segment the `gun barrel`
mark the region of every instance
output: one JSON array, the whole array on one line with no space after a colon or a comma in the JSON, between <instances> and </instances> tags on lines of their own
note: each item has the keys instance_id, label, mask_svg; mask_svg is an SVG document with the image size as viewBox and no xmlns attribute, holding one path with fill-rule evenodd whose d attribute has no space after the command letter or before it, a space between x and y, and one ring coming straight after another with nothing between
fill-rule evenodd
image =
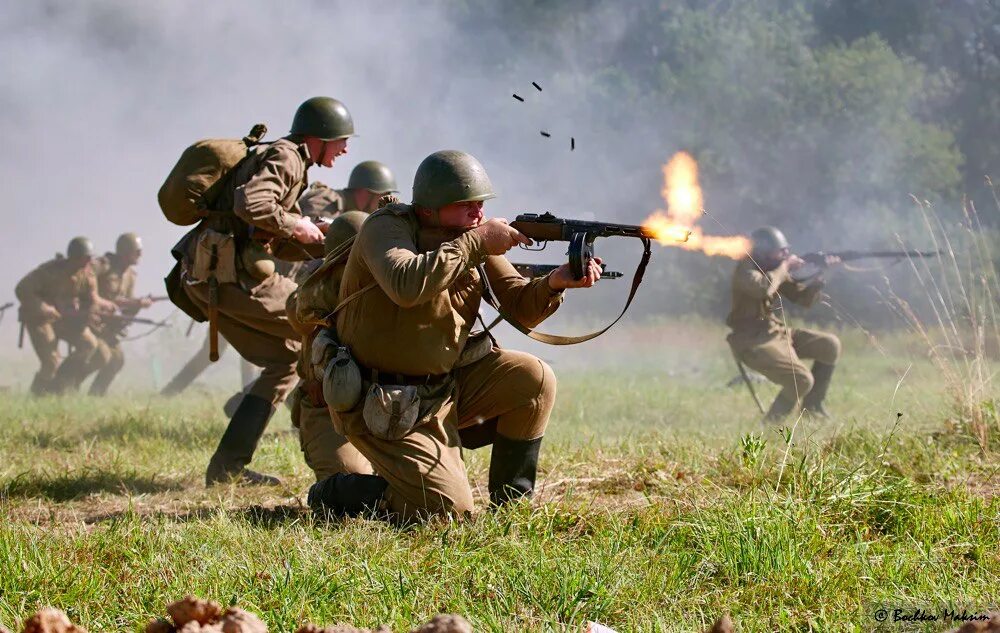
<instances>
[{"instance_id":1,"label":"gun barrel","mask_svg":"<svg viewBox=\"0 0 1000 633\"><path fill-rule=\"evenodd\" d=\"M873 258L925 258L936 257L940 255L942 251L898 250L874 251L866 251L851 250L846 251L827 253L815 253L810 255L821 258L825 255L831 255L839 257L842 261L848 261Z\"/></svg>"},{"instance_id":2,"label":"gun barrel","mask_svg":"<svg viewBox=\"0 0 1000 633\"><path fill-rule=\"evenodd\" d=\"M539 214L529 213L517 215L511 226L530 238L539 241L570 241L574 235L582 233L591 235L595 237L610 237L614 236L655 239L655 235L643 226L567 219L559 218L550 213Z\"/></svg>"}]
</instances>

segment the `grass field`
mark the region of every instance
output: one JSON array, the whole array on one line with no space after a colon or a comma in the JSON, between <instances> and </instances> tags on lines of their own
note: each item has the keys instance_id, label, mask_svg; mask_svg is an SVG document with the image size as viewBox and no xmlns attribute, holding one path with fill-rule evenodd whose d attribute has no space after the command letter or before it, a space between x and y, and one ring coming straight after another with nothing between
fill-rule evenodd
<instances>
[{"instance_id":1,"label":"grass field","mask_svg":"<svg viewBox=\"0 0 1000 633\"><path fill-rule=\"evenodd\" d=\"M258 612L274 631L290 631L304 621L374 627L382 623L404 630L441 611L464 614L478 631L579 630L588 619L623 631L697 631L729 611L741 631L942 631L956 623L877 623L878 608L939 612L947 606L977 614L1000 606L1000 433L991 382L975 398L986 426L973 433L953 402L953 389L929 361L919 339L898 335L877 339L845 332L845 355L831 394L832 421L794 420L787 430L762 430L746 390L724 386L736 373L717 327L667 325L621 330L611 339L550 359L560 379L558 403L542 456L541 490L532 504L479 515L465 524L436 523L402 529L365 519L317 525L302 505L310 478L285 412L276 417L253 465L286 480L280 489L203 488L203 468L226 422L219 408L228 393L199 391L170 401L138 391L101 400L84 397L34 400L14 392L0 395L0 623L12 628L41 605L57 605L90 630L135 630L169 601L189 593ZM482 500L488 452L469 453L470 476ZM774 396L771 385L757 385L764 399Z\"/></svg>"}]
</instances>

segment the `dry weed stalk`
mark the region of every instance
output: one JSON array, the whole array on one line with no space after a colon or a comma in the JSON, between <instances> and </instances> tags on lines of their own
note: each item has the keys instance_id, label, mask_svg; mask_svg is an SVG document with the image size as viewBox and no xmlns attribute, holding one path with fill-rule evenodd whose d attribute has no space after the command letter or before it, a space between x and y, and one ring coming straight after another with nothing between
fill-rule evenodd
<instances>
[{"instance_id":1,"label":"dry weed stalk","mask_svg":"<svg viewBox=\"0 0 1000 633\"><path fill-rule=\"evenodd\" d=\"M997 372L990 360L1000 339L1000 324L996 302L1000 297L1000 291L994 257L998 256L994 243L995 235L983 227L971 202L963 205L963 220L958 231L949 230L927 201L915 200L928 235L942 255L938 261L910 258L908 263L928 305L919 312L890 288L891 304L927 346L929 356L940 374L959 417L984 452L988 450L991 428L996 426L996 403L993 388ZM1000 197L996 202L1000 210Z\"/></svg>"}]
</instances>

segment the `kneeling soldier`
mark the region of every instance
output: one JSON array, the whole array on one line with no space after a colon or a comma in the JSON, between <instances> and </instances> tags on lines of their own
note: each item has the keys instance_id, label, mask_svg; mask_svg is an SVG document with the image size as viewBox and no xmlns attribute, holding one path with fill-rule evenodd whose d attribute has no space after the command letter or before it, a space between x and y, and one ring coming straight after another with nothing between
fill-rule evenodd
<instances>
[{"instance_id":1,"label":"kneeling soldier","mask_svg":"<svg viewBox=\"0 0 1000 633\"><path fill-rule=\"evenodd\" d=\"M772 227L765 227L752 232L753 249L751 255L738 264L732 280L732 309L726 322L732 330L727 339L737 361L759 372L783 388L764 417L767 422L778 422L800 405L807 411L821 417L827 417L823 404L840 351L840 341L834 334L806 329L788 328L775 312L784 298L807 307L814 305L825 282L819 274L807 280L797 280L792 276L804 263L802 259L790 253L788 243L781 231ZM833 265L839 263L839 258L828 256L826 264ZM814 359L812 370L806 367L801 359Z\"/></svg>"},{"instance_id":2,"label":"kneeling soldier","mask_svg":"<svg viewBox=\"0 0 1000 633\"><path fill-rule=\"evenodd\" d=\"M311 486L308 502L317 512L350 515L369 509L382 510L401 521L434 515L464 516L473 510L473 499L460 450L493 443L488 485L491 502L497 505L533 493L540 446L555 399L556 379L548 365L530 354L497 348L486 334L469 337L484 294L484 275L504 314L532 328L558 309L564 288L592 286L600 276L600 260L592 262L584 279L574 280L567 264L540 278L525 280L502 255L515 246L532 242L500 218L485 220L482 202L496 195L480 161L461 151L439 151L424 159L415 175L412 204L390 204L371 215L363 225L352 248L340 284L336 331L340 343L350 350L362 376L364 397L349 410L333 414L335 427L371 463L376 475L339 473Z\"/></svg>"}]
</instances>

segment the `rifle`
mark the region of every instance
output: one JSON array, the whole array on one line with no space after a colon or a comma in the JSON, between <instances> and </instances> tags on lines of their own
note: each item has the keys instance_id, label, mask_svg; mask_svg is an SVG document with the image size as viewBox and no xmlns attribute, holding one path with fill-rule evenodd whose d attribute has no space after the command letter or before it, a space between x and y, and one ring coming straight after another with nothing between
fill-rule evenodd
<instances>
[{"instance_id":1,"label":"rifle","mask_svg":"<svg viewBox=\"0 0 1000 633\"><path fill-rule=\"evenodd\" d=\"M14 306L14 302L7 302L0 306L0 320L1 322L7 310Z\"/></svg>"},{"instance_id":2,"label":"rifle","mask_svg":"<svg viewBox=\"0 0 1000 633\"><path fill-rule=\"evenodd\" d=\"M543 264L512 263L513 267L523 276L527 278L532 278L546 275L559 267L559 265ZM606 267L603 263L601 266L602 272L600 279L618 279L624 276L623 273L615 271L607 271Z\"/></svg>"},{"instance_id":3,"label":"rifle","mask_svg":"<svg viewBox=\"0 0 1000 633\"><path fill-rule=\"evenodd\" d=\"M169 296L155 296L151 294L144 297L128 298L117 300L116 302L120 308L138 307L143 299L147 299L154 303L168 300Z\"/></svg>"},{"instance_id":4,"label":"rifle","mask_svg":"<svg viewBox=\"0 0 1000 633\"><path fill-rule=\"evenodd\" d=\"M543 250L549 241L562 241L570 243L567 252L571 271L575 279L583 279L594 256L594 243L598 237L627 237L639 239L643 245L643 254L634 274L629 294L624 306L619 315L608 325L602 329L585 335L570 337L552 335L533 331L507 315L496 300L488 286L486 276L482 275L486 289L484 295L489 303L499 312L501 317L515 328L531 338L551 345L566 345L579 343L596 338L614 326L626 313L638 289L651 255L651 241L655 236L648 230L640 226L577 220L559 218L551 213L538 214L526 213L517 216L511 224L513 228L540 244L539 248L525 248L529 250Z\"/></svg>"},{"instance_id":5,"label":"rifle","mask_svg":"<svg viewBox=\"0 0 1000 633\"><path fill-rule=\"evenodd\" d=\"M826 257L834 256L845 262L871 258L891 259L914 258L929 258L936 257L942 254L941 250L933 251L905 250L893 251L868 251L849 250L836 252L825 252L821 251L802 255L801 259L808 263L821 267L826 267Z\"/></svg>"}]
</instances>

